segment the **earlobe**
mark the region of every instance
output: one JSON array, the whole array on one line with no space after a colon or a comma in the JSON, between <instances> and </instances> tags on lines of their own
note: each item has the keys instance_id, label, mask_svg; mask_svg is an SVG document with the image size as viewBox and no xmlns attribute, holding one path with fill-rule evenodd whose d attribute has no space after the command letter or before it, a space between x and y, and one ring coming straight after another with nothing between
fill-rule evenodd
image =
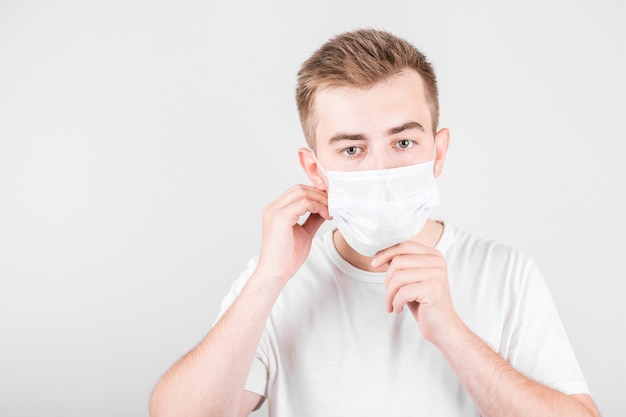
<instances>
[{"instance_id":1,"label":"earlobe","mask_svg":"<svg viewBox=\"0 0 626 417\"><path fill-rule=\"evenodd\" d=\"M299 148L298 153L299 161L305 173L311 182L314 187L322 191L326 191L326 185L321 176L319 168L318 162L312 150L307 148Z\"/></svg>"},{"instance_id":2,"label":"earlobe","mask_svg":"<svg viewBox=\"0 0 626 417\"><path fill-rule=\"evenodd\" d=\"M445 160L446 157L450 139L450 131L446 128L442 128L436 133L435 137L436 155L434 163L434 176L437 177L442 173Z\"/></svg>"}]
</instances>

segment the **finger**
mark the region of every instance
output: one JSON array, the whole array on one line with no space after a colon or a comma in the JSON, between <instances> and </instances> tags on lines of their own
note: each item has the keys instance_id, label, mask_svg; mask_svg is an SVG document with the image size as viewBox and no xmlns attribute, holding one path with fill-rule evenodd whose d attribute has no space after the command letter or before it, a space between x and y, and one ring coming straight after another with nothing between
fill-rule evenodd
<instances>
[{"instance_id":1,"label":"finger","mask_svg":"<svg viewBox=\"0 0 626 417\"><path fill-rule=\"evenodd\" d=\"M377 253L371 261L371 265L374 267L378 267L391 261L396 256L404 254L433 254L439 251L435 249L413 241L406 241L382 250Z\"/></svg>"},{"instance_id":2,"label":"finger","mask_svg":"<svg viewBox=\"0 0 626 417\"><path fill-rule=\"evenodd\" d=\"M385 297L386 311L389 312L393 311L393 301L397 294L400 289L405 286L422 282L413 271L409 270L400 270L393 273L393 277L389 281L389 283L386 282L386 292Z\"/></svg>"},{"instance_id":3,"label":"finger","mask_svg":"<svg viewBox=\"0 0 626 417\"><path fill-rule=\"evenodd\" d=\"M281 208L290 205L294 202L299 200L306 199L312 200L327 205L328 203L328 197L326 191L321 191L313 187L299 184L292 187L282 194L274 203L277 208Z\"/></svg>"},{"instance_id":4,"label":"finger","mask_svg":"<svg viewBox=\"0 0 626 417\"><path fill-rule=\"evenodd\" d=\"M309 235L314 235L326 219L321 215L317 213L311 213L301 226L306 230Z\"/></svg>"},{"instance_id":5,"label":"finger","mask_svg":"<svg viewBox=\"0 0 626 417\"><path fill-rule=\"evenodd\" d=\"M404 305L411 302L416 302L423 306L432 306L441 302L442 298L445 298L446 289L442 282L437 280L424 280L419 282L406 285L399 288L396 292L392 302L392 311L400 313Z\"/></svg>"},{"instance_id":6,"label":"finger","mask_svg":"<svg viewBox=\"0 0 626 417\"><path fill-rule=\"evenodd\" d=\"M269 213L291 207L301 207L293 204L303 203L301 202L306 201L315 202L325 209L317 209L314 211L319 213L326 217L330 217L328 213L328 203L327 194L316 189L315 188L302 185L296 185L287 190L276 199L265 207ZM309 210L301 212L300 215L304 214Z\"/></svg>"},{"instance_id":7,"label":"finger","mask_svg":"<svg viewBox=\"0 0 626 417\"><path fill-rule=\"evenodd\" d=\"M426 301L425 295L428 291L426 283L421 282L401 287L396 293L393 299L391 309L394 313L399 314L402 312L404 305L413 302L419 303L421 305Z\"/></svg>"},{"instance_id":8,"label":"finger","mask_svg":"<svg viewBox=\"0 0 626 417\"><path fill-rule=\"evenodd\" d=\"M395 271L386 288L386 307L388 312L393 311L393 303L401 289L408 286L409 287L415 284L420 284L430 280L431 277L435 276L436 268L423 268L419 269L407 269Z\"/></svg>"},{"instance_id":9,"label":"finger","mask_svg":"<svg viewBox=\"0 0 626 417\"><path fill-rule=\"evenodd\" d=\"M289 221L292 226L298 223L298 222L302 216L308 213L317 214L325 219L329 219L331 218L328 212L328 209L326 205L318 201L307 199L302 199L296 201L291 204L276 210L279 216L284 216L288 217Z\"/></svg>"},{"instance_id":10,"label":"finger","mask_svg":"<svg viewBox=\"0 0 626 417\"><path fill-rule=\"evenodd\" d=\"M392 258L389 264L385 281L385 285L388 286L390 281L396 272L405 269L417 269L441 266L441 260L436 255L430 254L405 254L403 255L398 255Z\"/></svg>"},{"instance_id":11,"label":"finger","mask_svg":"<svg viewBox=\"0 0 626 417\"><path fill-rule=\"evenodd\" d=\"M298 216L302 216L310 212L320 214L324 219L328 220L332 219L328 211L327 195L315 189L292 189L267 207L272 211L280 211L293 213L294 208L297 212Z\"/></svg>"}]
</instances>

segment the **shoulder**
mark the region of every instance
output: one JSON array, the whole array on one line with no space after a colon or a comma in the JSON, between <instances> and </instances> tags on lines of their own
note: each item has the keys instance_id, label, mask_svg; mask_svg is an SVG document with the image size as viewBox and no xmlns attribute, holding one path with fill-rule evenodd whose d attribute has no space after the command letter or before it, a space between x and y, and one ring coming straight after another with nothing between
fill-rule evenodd
<instances>
[{"instance_id":1,"label":"shoulder","mask_svg":"<svg viewBox=\"0 0 626 417\"><path fill-rule=\"evenodd\" d=\"M436 247L439 250L445 255L457 257L462 256L471 256L472 259L479 260L485 260L491 258L526 261L532 261L531 256L513 245L507 244L496 240L483 237L449 223L445 223L444 227L444 231L440 240Z\"/></svg>"},{"instance_id":2,"label":"shoulder","mask_svg":"<svg viewBox=\"0 0 626 417\"><path fill-rule=\"evenodd\" d=\"M488 282L493 283L498 281L502 283L506 282L518 288L524 284L529 279L542 279L539 269L531 255L516 247L496 240L482 237L453 225L446 223L442 237L437 247L442 253L449 267L465 276L470 274L476 278L481 277Z\"/></svg>"}]
</instances>

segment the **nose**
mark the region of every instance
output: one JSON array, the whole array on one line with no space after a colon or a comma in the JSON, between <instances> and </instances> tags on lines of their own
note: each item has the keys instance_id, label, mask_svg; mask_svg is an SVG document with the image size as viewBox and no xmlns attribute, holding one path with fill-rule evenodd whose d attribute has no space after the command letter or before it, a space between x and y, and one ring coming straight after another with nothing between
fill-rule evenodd
<instances>
[{"instance_id":1,"label":"nose","mask_svg":"<svg viewBox=\"0 0 626 417\"><path fill-rule=\"evenodd\" d=\"M368 169L375 170L394 168L398 166L396 166L397 161L394 161L392 157L388 153L381 150L371 150L368 160Z\"/></svg>"}]
</instances>

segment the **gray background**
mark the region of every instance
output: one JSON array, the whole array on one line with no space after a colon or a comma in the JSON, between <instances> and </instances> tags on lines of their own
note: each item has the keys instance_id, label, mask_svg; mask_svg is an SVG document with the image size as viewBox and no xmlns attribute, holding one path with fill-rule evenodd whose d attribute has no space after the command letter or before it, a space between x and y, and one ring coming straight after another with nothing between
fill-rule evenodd
<instances>
[{"instance_id":1,"label":"gray background","mask_svg":"<svg viewBox=\"0 0 626 417\"><path fill-rule=\"evenodd\" d=\"M0 1L0 416L146 416L150 392L161 373L205 335L229 286L260 247L260 210L294 182L307 182L297 163L296 150L304 145L293 98L296 70L312 51L338 32L367 26L390 30L419 46L434 63L440 80L442 125L451 128L452 140L446 168L439 182L442 203L434 215L488 238L497 239L531 253L543 270L596 401L605 416L624 416L623 385L625 358L623 284L625 188L626 7L623 1L496 2L404 1L231 2L227 1Z\"/></svg>"}]
</instances>

